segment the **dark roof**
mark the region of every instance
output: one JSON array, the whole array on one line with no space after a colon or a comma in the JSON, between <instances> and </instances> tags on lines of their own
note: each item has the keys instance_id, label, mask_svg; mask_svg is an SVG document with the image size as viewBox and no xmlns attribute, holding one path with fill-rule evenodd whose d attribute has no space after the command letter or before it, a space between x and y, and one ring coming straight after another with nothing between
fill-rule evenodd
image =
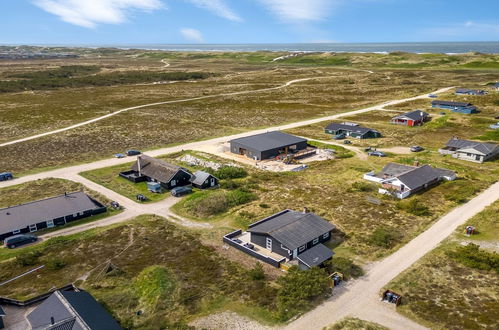
<instances>
[{"instance_id":1,"label":"dark roof","mask_svg":"<svg viewBox=\"0 0 499 330\"><path fill-rule=\"evenodd\" d=\"M138 156L137 157L137 161L132 165L132 170L139 172L143 175L151 178L163 183L169 182L178 172L178 171L182 170L188 173L188 171L178 166L170 164L162 160L158 159L143 154ZM140 163L140 172L139 169L139 161Z\"/></svg>"},{"instance_id":2,"label":"dark roof","mask_svg":"<svg viewBox=\"0 0 499 330\"><path fill-rule=\"evenodd\" d=\"M318 244L313 247L305 251L297 256L297 258L310 268L316 266L318 266L333 256L334 252L323 244Z\"/></svg>"},{"instance_id":3,"label":"dark roof","mask_svg":"<svg viewBox=\"0 0 499 330\"><path fill-rule=\"evenodd\" d=\"M194 184L201 185L209 178L214 176L209 173L202 171L196 171L191 179L191 182Z\"/></svg>"},{"instance_id":4,"label":"dark roof","mask_svg":"<svg viewBox=\"0 0 499 330\"><path fill-rule=\"evenodd\" d=\"M456 93L475 93L480 94L486 92L483 90L474 89L462 88L457 88L456 91Z\"/></svg>"},{"instance_id":5,"label":"dark roof","mask_svg":"<svg viewBox=\"0 0 499 330\"><path fill-rule=\"evenodd\" d=\"M342 130L349 131L355 133L363 135L371 131L374 132L378 132L377 130L360 126L349 125L340 123L331 123L325 127L328 130L335 130L333 131Z\"/></svg>"},{"instance_id":6,"label":"dark roof","mask_svg":"<svg viewBox=\"0 0 499 330\"><path fill-rule=\"evenodd\" d=\"M267 234L271 236L291 250L295 249L334 229L336 227L313 213L305 213L289 210L285 210L253 224L249 226L248 232Z\"/></svg>"},{"instance_id":7,"label":"dark roof","mask_svg":"<svg viewBox=\"0 0 499 330\"><path fill-rule=\"evenodd\" d=\"M497 144L491 143L486 143L474 141L452 138L446 143L446 147L454 148L458 150L461 149L466 149L471 148L476 150L486 155L492 153L495 149L499 147Z\"/></svg>"},{"instance_id":8,"label":"dark roof","mask_svg":"<svg viewBox=\"0 0 499 330\"><path fill-rule=\"evenodd\" d=\"M414 120L418 120L429 116L429 113L425 112L421 110L414 110L400 115L393 118L408 118Z\"/></svg>"},{"instance_id":9,"label":"dark roof","mask_svg":"<svg viewBox=\"0 0 499 330\"><path fill-rule=\"evenodd\" d=\"M418 167L405 173L398 176L397 177L402 183L411 189L415 189L424 186L424 185L440 178L438 172L433 169L430 165L423 165L425 166Z\"/></svg>"},{"instance_id":10,"label":"dark roof","mask_svg":"<svg viewBox=\"0 0 499 330\"><path fill-rule=\"evenodd\" d=\"M78 330L82 329L103 330L114 330L122 329L119 325L99 303L88 293L84 291L56 291L45 300L28 315L27 318L33 329L40 328L45 328L51 325L51 318L52 316L58 329L67 329ZM71 328L67 327L72 324Z\"/></svg>"},{"instance_id":11,"label":"dark roof","mask_svg":"<svg viewBox=\"0 0 499 330\"><path fill-rule=\"evenodd\" d=\"M391 177L395 177L408 171L412 170L416 168L415 166L412 166L394 163L389 163L384 166L384 167L380 172L375 175L380 178Z\"/></svg>"},{"instance_id":12,"label":"dark roof","mask_svg":"<svg viewBox=\"0 0 499 330\"><path fill-rule=\"evenodd\" d=\"M83 192L75 192L58 196L5 208L0 209L0 233L5 233L20 229L36 223L55 219L85 211L96 209L100 207L88 196Z\"/></svg>"},{"instance_id":13,"label":"dark roof","mask_svg":"<svg viewBox=\"0 0 499 330\"><path fill-rule=\"evenodd\" d=\"M231 143L236 143L258 151L264 151L272 149L280 148L300 143L307 142L306 139L278 131L273 131L250 136L236 139L229 141Z\"/></svg>"},{"instance_id":14,"label":"dark roof","mask_svg":"<svg viewBox=\"0 0 499 330\"><path fill-rule=\"evenodd\" d=\"M448 101L440 100L434 100L433 99L432 104L447 105L447 106L462 107L468 107L473 105L471 103L461 102Z\"/></svg>"}]
</instances>

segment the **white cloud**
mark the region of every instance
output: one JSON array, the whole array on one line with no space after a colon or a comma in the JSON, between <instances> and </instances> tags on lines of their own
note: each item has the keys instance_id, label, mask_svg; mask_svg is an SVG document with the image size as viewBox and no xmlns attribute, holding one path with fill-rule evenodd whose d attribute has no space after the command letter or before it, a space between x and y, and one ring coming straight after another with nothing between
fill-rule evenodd
<instances>
[{"instance_id":1,"label":"white cloud","mask_svg":"<svg viewBox=\"0 0 499 330\"><path fill-rule=\"evenodd\" d=\"M435 27L431 27L424 30L423 33L425 37L436 39L444 37L447 38L460 37L471 38L475 38L484 36L488 36L491 40L495 38L499 37L499 24L495 23L489 23L479 22L467 21L463 23L444 25ZM484 39L483 37L478 39Z\"/></svg>"},{"instance_id":2,"label":"white cloud","mask_svg":"<svg viewBox=\"0 0 499 330\"><path fill-rule=\"evenodd\" d=\"M231 9L226 4L223 0L185 0L191 3L200 8L205 9L220 17L225 18L229 20L236 21L242 21L241 17L240 17Z\"/></svg>"},{"instance_id":3,"label":"white cloud","mask_svg":"<svg viewBox=\"0 0 499 330\"><path fill-rule=\"evenodd\" d=\"M127 15L132 10L152 11L157 9L164 8L163 3L159 0L35 0L34 4L44 10L59 17L63 21L76 25L88 28L94 28L98 23L118 24L126 21Z\"/></svg>"},{"instance_id":4,"label":"white cloud","mask_svg":"<svg viewBox=\"0 0 499 330\"><path fill-rule=\"evenodd\" d=\"M197 43L203 43L204 41L203 37L200 31L192 28L182 28L180 31L183 37L189 41Z\"/></svg>"},{"instance_id":5,"label":"white cloud","mask_svg":"<svg viewBox=\"0 0 499 330\"><path fill-rule=\"evenodd\" d=\"M271 12L283 21L317 21L326 18L330 13L332 6L338 3L338 0L257 0L261 3Z\"/></svg>"}]
</instances>

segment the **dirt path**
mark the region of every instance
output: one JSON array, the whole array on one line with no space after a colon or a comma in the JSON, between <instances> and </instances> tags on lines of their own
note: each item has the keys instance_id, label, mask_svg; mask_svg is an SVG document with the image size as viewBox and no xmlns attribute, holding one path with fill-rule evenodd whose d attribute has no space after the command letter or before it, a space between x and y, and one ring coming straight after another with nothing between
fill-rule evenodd
<instances>
[{"instance_id":1,"label":"dirt path","mask_svg":"<svg viewBox=\"0 0 499 330\"><path fill-rule=\"evenodd\" d=\"M380 310L384 304L379 301L380 290L393 279L434 248L443 240L453 233L455 229L499 198L499 181L476 197L445 215L424 232L412 240L393 254L378 262L361 278L347 285L343 293L335 296L312 311L286 326L286 329L320 329L341 319L346 316L357 316L367 320L371 320L394 329L419 329L424 328L414 322L394 313L387 313L388 316L380 317Z\"/></svg>"},{"instance_id":2,"label":"dirt path","mask_svg":"<svg viewBox=\"0 0 499 330\"><path fill-rule=\"evenodd\" d=\"M314 77L295 79L278 86L259 89L235 92L231 92L183 99L152 103L136 106L124 108L105 115L72 125L62 128L47 132L34 135L0 144L0 147L11 145L59 133L63 132L87 125L112 117L121 113L143 108L161 105L187 102L226 96L232 96L257 93L267 91L278 90L293 85L293 84L310 80L331 78L334 76L322 76L320 77Z\"/></svg>"},{"instance_id":3,"label":"dirt path","mask_svg":"<svg viewBox=\"0 0 499 330\"><path fill-rule=\"evenodd\" d=\"M353 152L362 160L366 160L369 158L368 157L367 153L363 152L361 148L342 143L338 142L329 141L313 139L304 137L302 137L308 140L315 141L326 144L334 145L342 147Z\"/></svg>"}]
</instances>

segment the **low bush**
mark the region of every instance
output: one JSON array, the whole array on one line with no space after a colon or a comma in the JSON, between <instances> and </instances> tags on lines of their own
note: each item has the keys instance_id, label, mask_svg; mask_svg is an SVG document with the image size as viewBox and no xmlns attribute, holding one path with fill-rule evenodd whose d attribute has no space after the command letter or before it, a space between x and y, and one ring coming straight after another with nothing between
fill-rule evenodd
<instances>
[{"instance_id":1,"label":"low bush","mask_svg":"<svg viewBox=\"0 0 499 330\"><path fill-rule=\"evenodd\" d=\"M499 273L499 254L495 252L491 252L480 249L478 245L471 243L465 246L460 246L453 250L446 252L450 257L467 266L473 268L483 270L492 270Z\"/></svg>"},{"instance_id":2,"label":"low bush","mask_svg":"<svg viewBox=\"0 0 499 330\"><path fill-rule=\"evenodd\" d=\"M478 190L478 188L470 184L465 182L455 190L447 190L446 194L444 196L445 199L460 204L467 202Z\"/></svg>"},{"instance_id":3,"label":"low bush","mask_svg":"<svg viewBox=\"0 0 499 330\"><path fill-rule=\"evenodd\" d=\"M51 270L58 270L64 268L67 264L63 259L55 257L56 258L49 259L46 264L46 267Z\"/></svg>"},{"instance_id":4,"label":"low bush","mask_svg":"<svg viewBox=\"0 0 499 330\"><path fill-rule=\"evenodd\" d=\"M328 291L330 282L328 277L324 269L315 267L309 270L303 271L296 266L292 266L286 275L279 278L278 283L280 286L277 296L277 309L278 317L284 321L301 312L310 308L312 304L313 300L323 295Z\"/></svg>"},{"instance_id":5,"label":"low bush","mask_svg":"<svg viewBox=\"0 0 499 330\"><path fill-rule=\"evenodd\" d=\"M165 267L155 265L148 267L141 271L135 279L133 285L136 293L141 303L148 307L155 308L159 305L168 306L173 299L173 295L176 287L176 281L173 274Z\"/></svg>"},{"instance_id":6,"label":"low bush","mask_svg":"<svg viewBox=\"0 0 499 330\"><path fill-rule=\"evenodd\" d=\"M237 182L231 179L229 179L221 181L220 186L223 189L231 190L239 188L241 186L240 183Z\"/></svg>"},{"instance_id":7,"label":"low bush","mask_svg":"<svg viewBox=\"0 0 499 330\"><path fill-rule=\"evenodd\" d=\"M248 174L246 170L244 168L232 166L224 166L215 172L215 176L222 180L231 179L243 178L247 176Z\"/></svg>"},{"instance_id":8,"label":"low bush","mask_svg":"<svg viewBox=\"0 0 499 330\"><path fill-rule=\"evenodd\" d=\"M186 201L186 206L193 215L200 217L207 217L216 215L224 212L233 207L244 204L256 199L256 197L253 193L239 189L229 191L219 190L211 192L201 192L195 195L191 195Z\"/></svg>"},{"instance_id":9,"label":"low bush","mask_svg":"<svg viewBox=\"0 0 499 330\"><path fill-rule=\"evenodd\" d=\"M36 264L39 258L42 254L40 251L34 250L36 251L28 252L23 252L18 255L17 255L15 259L17 264L24 267L27 266L32 266Z\"/></svg>"},{"instance_id":10,"label":"low bush","mask_svg":"<svg viewBox=\"0 0 499 330\"><path fill-rule=\"evenodd\" d=\"M427 206L422 203L419 199L415 198L409 198L411 199L399 201L397 204L397 208L401 210L403 210L409 213L413 214L417 216L427 216L431 215L431 212Z\"/></svg>"},{"instance_id":11,"label":"low bush","mask_svg":"<svg viewBox=\"0 0 499 330\"><path fill-rule=\"evenodd\" d=\"M326 266L331 274L333 272L338 272L343 274L345 280L362 276L364 273L362 268L354 263L351 259L343 257L335 257L326 263Z\"/></svg>"},{"instance_id":12,"label":"low bush","mask_svg":"<svg viewBox=\"0 0 499 330\"><path fill-rule=\"evenodd\" d=\"M365 192L369 192L377 190L377 187L373 184L361 181L357 181L357 182L352 183L352 189L356 191Z\"/></svg>"},{"instance_id":13,"label":"low bush","mask_svg":"<svg viewBox=\"0 0 499 330\"><path fill-rule=\"evenodd\" d=\"M395 243L399 242L401 238L401 234L394 228L388 227L378 227L375 231L371 233L370 237L368 239L369 244L385 248L390 248L395 245Z\"/></svg>"},{"instance_id":14,"label":"low bush","mask_svg":"<svg viewBox=\"0 0 499 330\"><path fill-rule=\"evenodd\" d=\"M265 279L265 272L264 272L262 264L258 262L256 262L254 267L248 272L248 274L251 280L256 281L261 281Z\"/></svg>"}]
</instances>

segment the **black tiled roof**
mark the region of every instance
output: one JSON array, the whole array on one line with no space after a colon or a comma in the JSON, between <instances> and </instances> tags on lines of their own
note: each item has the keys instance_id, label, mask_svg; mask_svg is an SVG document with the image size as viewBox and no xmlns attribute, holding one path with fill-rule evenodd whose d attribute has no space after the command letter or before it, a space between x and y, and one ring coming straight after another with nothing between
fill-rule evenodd
<instances>
[{"instance_id":1,"label":"black tiled roof","mask_svg":"<svg viewBox=\"0 0 499 330\"><path fill-rule=\"evenodd\" d=\"M338 123L331 123L325 127L328 130L332 130L334 131L343 130L363 135L371 131L374 132L378 132L377 130L360 126L349 125Z\"/></svg>"},{"instance_id":2,"label":"black tiled roof","mask_svg":"<svg viewBox=\"0 0 499 330\"><path fill-rule=\"evenodd\" d=\"M312 213L305 213L289 210L285 210L250 226L248 232L267 234L271 236L291 250L295 249L307 243L320 236L333 230L335 226L318 216Z\"/></svg>"},{"instance_id":3,"label":"black tiled roof","mask_svg":"<svg viewBox=\"0 0 499 330\"><path fill-rule=\"evenodd\" d=\"M334 254L332 250L322 244L318 244L313 247L307 250L300 254L299 254L297 258L310 268L315 266L319 266L321 264L325 261L331 258Z\"/></svg>"},{"instance_id":4,"label":"black tiled roof","mask_svg":"<svg viewBox=\"0 0 499 330\"><path fill-rule=\"evenodd\" d=\"M491 143L486 143L474 141L452 138L446 143L446 147L454 148L458 150L460 149L464 149L471 148L476 150L486 155L492 153L495 149L499 147L497 144Z\"/></svg>"},{"instance_id":5,"label":"black tiled roof","mask_svg":"<svg viewBox=\"0 0 499 330\"><path fill-rule=\"evenodd\" d=\"M278 131L273 131L236 139L229 141L231 143L237 143L252 149L259 151L264 151L277 148L281 148L292 145L308 141L306 139L285 133Z\"/></svg>"},{"instance_id":6,"label":"black tiled roof","mask_svg":"<svg viewBox=\"0 0 499 330\"><path fill-rule=\"evenodd\" d=\"M6 208L0 209L0 233L5 233L20 229L44 221L51 220L67 216L86 211L97 209L101 207L95 203L92 199L83 192L75 192L40 200Z\"/></svg>"}]
</instances>

